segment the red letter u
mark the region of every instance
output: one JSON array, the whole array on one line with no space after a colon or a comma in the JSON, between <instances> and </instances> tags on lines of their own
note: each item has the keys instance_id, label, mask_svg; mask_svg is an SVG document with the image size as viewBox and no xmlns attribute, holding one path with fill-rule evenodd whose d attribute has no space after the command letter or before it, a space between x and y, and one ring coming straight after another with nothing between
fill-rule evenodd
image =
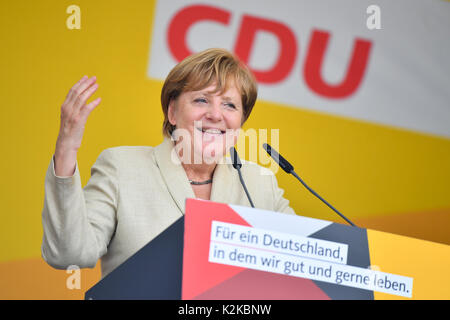
<instances>
[{"instance_id":1,"label":"red letter u","mask_svg":"<svg viewBox=\"0 0 450 320\"><path fill-rule=\"evenodd\" d=\"M320 95L329 98L344 98L348 97L354 93L361 83L364 74L366 69L371 48L371 42L367 40L357 39L354 44L351 60L348 66L346 75L341 83L334 85L327 84L322 78L321 71L325 53L330 35L329 32L314 30L309 46L304 68L304 78L306 83L311 90Z\"/></svg>"},{"instance_id":2,"label":"red letter u","mask_svg":"<svg viewBox=\"0 0 450 320\"><path fill-rule=\"evenodd\" d=\"M257 80L262 83L276 83L284 79L290 72L294 64L297 53L297 46L295 37L292 31L285 25L279 22L246 15L244 15L239 34L235 47L235 53L244 63L248 64L251 51L256 35L258 31L265 31L273 34L278 38L280 46L279 55L277 60L273 67L269 70L259 71L261 70L252 70Z\"/></svg>"}]
</instances>

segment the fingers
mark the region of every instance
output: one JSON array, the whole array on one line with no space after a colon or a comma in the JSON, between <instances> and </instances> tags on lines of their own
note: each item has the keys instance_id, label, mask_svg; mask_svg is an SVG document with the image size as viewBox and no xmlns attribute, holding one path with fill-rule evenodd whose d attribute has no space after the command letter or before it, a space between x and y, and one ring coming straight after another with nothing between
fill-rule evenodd
<instances>
[{"instance_id":1,"label":"fingers","mask_svg":"<svg viewBox=\"0 0 450 320\"><path fill-rule=\"evenodd\" d=\"M77 88L81 85L81 83L88 79L88 76L85 75L74 85L72 87L69 91L66 97L66 99L64 103L66 104L73 100L77 93L76 92Z\"/></svg>"},{"instance_id":2,"label":"fingers","mask_svg":"<svg viewBox=\"0 0 450 320\"><path fill-rule=\"evenodd\" d=\"M95 76L90 78L84 76L71 88L61 109L61 120L58 141L68 149L76 150L80 147L87 118L92 110L97 107L101 100L99 97L87 105L86 104L87 100L94 94L98 87Z\"/></svg>"},{"instance_id":3,"label":"fingers","mask_svg":"<svg viewBox=\"0 0 450 320\"><path fill-rule=\"evenodd\" d=\"M89 77L85 75L86 76L84 76L70 89L73 89L73 91L77 91L76 90L80 85L83 82L89 78Z\"/></svg>"},{"instance_id":4,"label":"fingers","mask_svg":"<svg viewBox=\"0 0 450 320\"><path fill-rule=\"evenodd\" d=\"M82 80L81 82L77 84L75 90L74 90L77 95L80 95L88 88L93 84L96 82L96 78L94 75L93 77Z\"/></svg>"},{"instance_id":5,"label":"fingers","mask_svg":"<svg viewBox=\"0 0 450 320\"><path fill-rule=\"evenodd\" d=\"M73 114L75 105L78 102L80 102L80 96L90 85L96 81L96 77L89 78L88 76L84 76L70 89L65 101L64 102L61 109L61 115L64 119L64 117L68 117Z\"/></svg>"},{"instance_id":6,"label":"fingers","mask_svg":"<svg viewBox=\"0 0 450 320\"><path fill-rule=\"evenodd\" d=\"M76 115L80 110L91 96L98 88L98 84L93 82L83 90L85 83L89 83L89 81L82 83L79 89L80 91L82 90L84 91L76 97L73 109L73 111Z\"/></svg>"},{"instance_id":7,"label":"fingers","mask_svg":"<svg viewBox=\"0 0 450 320\"><path fill-rule=\"evenodd\" d=\"M90 78L86 76L85 76L77 82L70 90L68 96L67 104L74 104L77 97L81 95L84 91L96 81L96 77L94 76Z\"/></svg>"},{"instance_id":8,"label":"fingers","mask_svg":"<svg viewBox=\"0 0 450 320\"><path fill-rule=\"evenodd\" d=\"M99 104L101 102L101 98L99 97L87 105L80 109L80 117L86 119L89 115Z\"/></svg>"}]
</instances>

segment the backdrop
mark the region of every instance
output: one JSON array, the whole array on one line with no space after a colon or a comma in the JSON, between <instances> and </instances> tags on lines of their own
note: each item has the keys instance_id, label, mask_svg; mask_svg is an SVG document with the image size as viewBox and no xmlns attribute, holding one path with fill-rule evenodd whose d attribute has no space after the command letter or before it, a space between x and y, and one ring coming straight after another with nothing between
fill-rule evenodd
<instances>
[{"instance_id":1,"label":"backdrop","mask_svg":"<svg viewBox=\"0 0 450 320\"><path fill-rule=\"evenodd\" d=\"M314 189L359 226L450 244L450 43L447 38L450 27L450 2L437 0L361 1L340 0L304 1L258 1L254 0L202 1L172 0L168 1L70 0L17 0L0 2L1 66L1 164L2 168L0 242L0 299L79 299L100 277L99 262L94 270L69 271L52 269L41 259L40 250L43 232L41 222L45 173L53 153L59 128L60 107L70 87L84 75L98 76L99 89L93 98L102 97L101 105L90 115L78 159L83 185L89 180L91 167L103 149L121 145L158 145L162 140L161 127L163 118L159 98L164 78L174 65L188 54L211 47L223 47L236 53L254 71L260 86L259 99L250 118L243 128L248 132L256 132L259 145L266 139L278 145L280 151L294 166L298 174ZM344 222L291 177L280 170L276 173L279 183L297 214L338 222ZM243 148L243 157L269 167L274 167Z\"/></svg>"}]
</instances>

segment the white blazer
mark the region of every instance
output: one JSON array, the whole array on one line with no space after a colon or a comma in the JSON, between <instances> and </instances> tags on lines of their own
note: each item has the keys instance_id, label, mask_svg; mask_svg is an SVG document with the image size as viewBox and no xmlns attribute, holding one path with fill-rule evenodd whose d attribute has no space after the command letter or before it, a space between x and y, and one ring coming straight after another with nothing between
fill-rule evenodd
<instances>
[{"instance_id":1,"label":"white blazer","mask_svg":"<svg viewBox=\"0 0 450 320\"><path fill-rule=\"evenodd\" d=\"M54 268L65 269L70 265L93 268L101 257L102 278L112 271L183 215L185 210L185 200L195 196L183 167L170 159L174 143L166 137L162 144L155 147L143 146L125 146L106 149L100 155L91 169L91 177L83 190L77 163L73 177L59 177L55 175L53 157L47 171L45 181L45 195L42 219L44 232L41 253L45 261ZM288 201L282 196L284 191L278 187L276 179L271 171L251 162L244 162L241 171L255 207L263 209L295 214ZM224 203L251 206L240 183L238 175L228 158L227 163L218 164L214 172L210 201Z\"/></svg>"}]
</instances>

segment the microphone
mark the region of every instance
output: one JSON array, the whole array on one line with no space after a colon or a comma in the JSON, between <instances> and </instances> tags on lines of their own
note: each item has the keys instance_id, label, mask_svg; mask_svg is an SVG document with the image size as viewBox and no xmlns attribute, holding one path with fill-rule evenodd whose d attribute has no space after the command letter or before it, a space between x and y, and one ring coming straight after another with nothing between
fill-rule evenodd
<instances>
[{"instance_id":1,"label":"microphone","mask_svg":"<svg viewBox=\"0 0 450 320\"><path fill-rule=\"evenodd\" d=\"M243 187L247 197L250 203L251 207L255 208L254 207L254 205L249 194L242 176L241 171L242 164L239 157L237 152L235 148L233 147L230 148L230 153L233 167L238 171L240 181Z\"/></svg>"},{"instance_id":2,"label":"microphone","mask_svg":"<svg viewBox=\"0 0 450 320\"><path fill-rule=\"evenodd\" d=\"M336 209L307 185L294 171L294 167L275 150L271 146L264 142L263 147L265 150L283 170L289 174L294 175L303 185L309 191L323 202L340 216L347 222L352 226L356 225L352 222Z\"/></svg>"}]
</instances>

